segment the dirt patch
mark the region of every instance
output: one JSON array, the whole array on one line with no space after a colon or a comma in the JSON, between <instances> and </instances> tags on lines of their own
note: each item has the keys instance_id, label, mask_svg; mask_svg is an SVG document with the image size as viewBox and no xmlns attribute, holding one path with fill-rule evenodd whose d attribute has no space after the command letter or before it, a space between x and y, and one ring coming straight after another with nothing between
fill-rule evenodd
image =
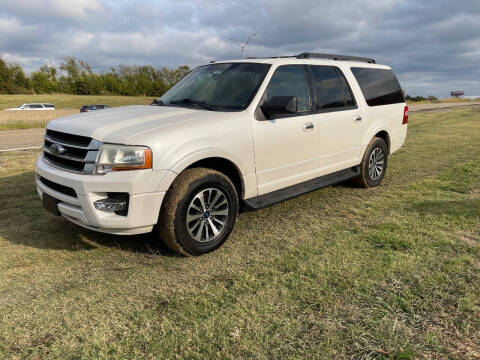
<instances>
[{"instance_id":1,"label":"dirt patch","mask_svg":"<svg viewBox=\"0 0 480 360\"><path fill-rule=\"evenodd\" d=\"M480 359L480 333L467 330L463 334L451 324L443 319L436 319L434 323L427 328L434 333L438 334L442 341L443 345L454 358L463 359Z\"/></svg>"},{"instance_id":2,"label":"dirt patch","mask_svg":"<svg viewBox=\"0 0 480 360\"><path fill-rule=\"evenodd\" d=\"M463 231L461 231L459 235L459 239L466 244L473 247L476 247L480 245L480 240L479 236L474 234Z\"/></svg>"}]
</instances>

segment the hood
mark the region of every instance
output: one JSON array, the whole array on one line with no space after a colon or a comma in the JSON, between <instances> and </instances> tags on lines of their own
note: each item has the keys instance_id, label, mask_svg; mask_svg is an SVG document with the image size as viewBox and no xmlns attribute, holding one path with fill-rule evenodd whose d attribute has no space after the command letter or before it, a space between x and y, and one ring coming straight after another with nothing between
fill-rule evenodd
<instances>
[{"instance_id":1,"label":"hood","mask_svg":"<svg viewBox=\"0 0 480 360\"><path fill-rule=\"evenodd\" d=\"M46 128L52 130L79 135L90 137L103 142L107 142L129 144L129 139L133 139L137 135L141 133L167 127L186 122L197 121L203 118L212 118L221 116L224 113L178 107L141 105L118 107L92 112L81 113L56 119L49 122Z\"/></svg>"}]
</instances>

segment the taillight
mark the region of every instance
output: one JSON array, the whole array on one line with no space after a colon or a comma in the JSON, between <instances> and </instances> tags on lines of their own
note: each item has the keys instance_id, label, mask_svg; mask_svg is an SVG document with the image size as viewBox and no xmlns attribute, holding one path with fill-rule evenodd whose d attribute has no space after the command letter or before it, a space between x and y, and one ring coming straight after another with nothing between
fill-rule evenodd
<instances>
[{"instance_id":1,"label":"taillight","mask_svg":"<svg viewBox=\"0 0 480 360\"><path fill-rule=\"evenodd\" d=\"M408 106L405 106L404 109L404 113L403 118L402 125L408 123L408 115L409 117L408 109L409 111Z\"/></svg>"}]
</instances>

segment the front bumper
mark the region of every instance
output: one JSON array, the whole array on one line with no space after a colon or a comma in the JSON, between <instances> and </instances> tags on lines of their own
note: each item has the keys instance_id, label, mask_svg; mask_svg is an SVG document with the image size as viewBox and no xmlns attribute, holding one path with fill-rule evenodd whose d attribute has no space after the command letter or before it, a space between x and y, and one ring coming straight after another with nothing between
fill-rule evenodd
<instances>
[{"instance_id":1,"label":"front bumper","mask_svg":"<svg viewBox=\"0 0 480 360\"><path fill-rule=\"evenodd\" d=\"M103 175L84 175L71 173L51 166L44 162L41 156L36 163L36 185L40 198L45 193L59 200L58 207L59 211L62 216L78 225L97 231L122 235L129 235L150 232L157 222L161 205L166 192L176 174L168 170L155 171L151 170L142 170L114 172ZM107 193L114 192L129 193L128 212L126 216L95 209L93 202L107 197ZM40 177L57 184L71 188L76 192L76 197L67 195L52 188L40 181Z\"/></svg>"}]
</instances>

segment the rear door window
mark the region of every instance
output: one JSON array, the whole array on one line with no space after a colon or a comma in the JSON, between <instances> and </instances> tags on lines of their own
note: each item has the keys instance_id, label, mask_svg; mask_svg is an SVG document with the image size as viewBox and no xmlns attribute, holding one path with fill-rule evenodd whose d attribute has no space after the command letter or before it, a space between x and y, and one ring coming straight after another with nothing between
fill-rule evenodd
<instances>
[{"instance_id":1,"label":"rear door window","mask_svg":"<svg viewBox=\"0 0 480 360\"><path fill-rule=\"evenodd\" d=\"M341 70L337 68L336 71L342 88L344 93L346 106L351 107L356 106L355 98L354 97L350 87L344 75Z\"/></svg>"},{"instance_id":2,"label":"rear door window","mask_svg":"<svg viewBox=\"0 0 480 360\"><path fill-rule=\"evenodd\" d=\"M354 100L347 82L343 74L338 68L331 66L314 66L307 66L311 72L312 79L315 97L314 106L314 110L328 111L329 110L342 110L354 106Z\"/></svg>"},{"instance_id":3,"label":"rear door window","mask_svg":"<svg viewBox=\"0 0 480 360\"><path fill-rule=\"evenodd\" d=\"M405 101L401 87L397 79L391 70L387 69L365 68L355 67L351 69L362 91L366 101L369 106L376 106L393 104L398 103L404 103Z\"/></svg>"},{"instance_id":4,"label":"rear door window","mask_svg":"<svg viewBox=\"0 0 480 360\"><path fill-rule=\"evenodd\" d=\"M304 112L309 111L309 92L304 69L302 65L286 65L284 66L279 66L272 77L267 88L267 99L269 100L275 96L295 96L297 99L297 112Z\"/></svg>"}]
</instances>

